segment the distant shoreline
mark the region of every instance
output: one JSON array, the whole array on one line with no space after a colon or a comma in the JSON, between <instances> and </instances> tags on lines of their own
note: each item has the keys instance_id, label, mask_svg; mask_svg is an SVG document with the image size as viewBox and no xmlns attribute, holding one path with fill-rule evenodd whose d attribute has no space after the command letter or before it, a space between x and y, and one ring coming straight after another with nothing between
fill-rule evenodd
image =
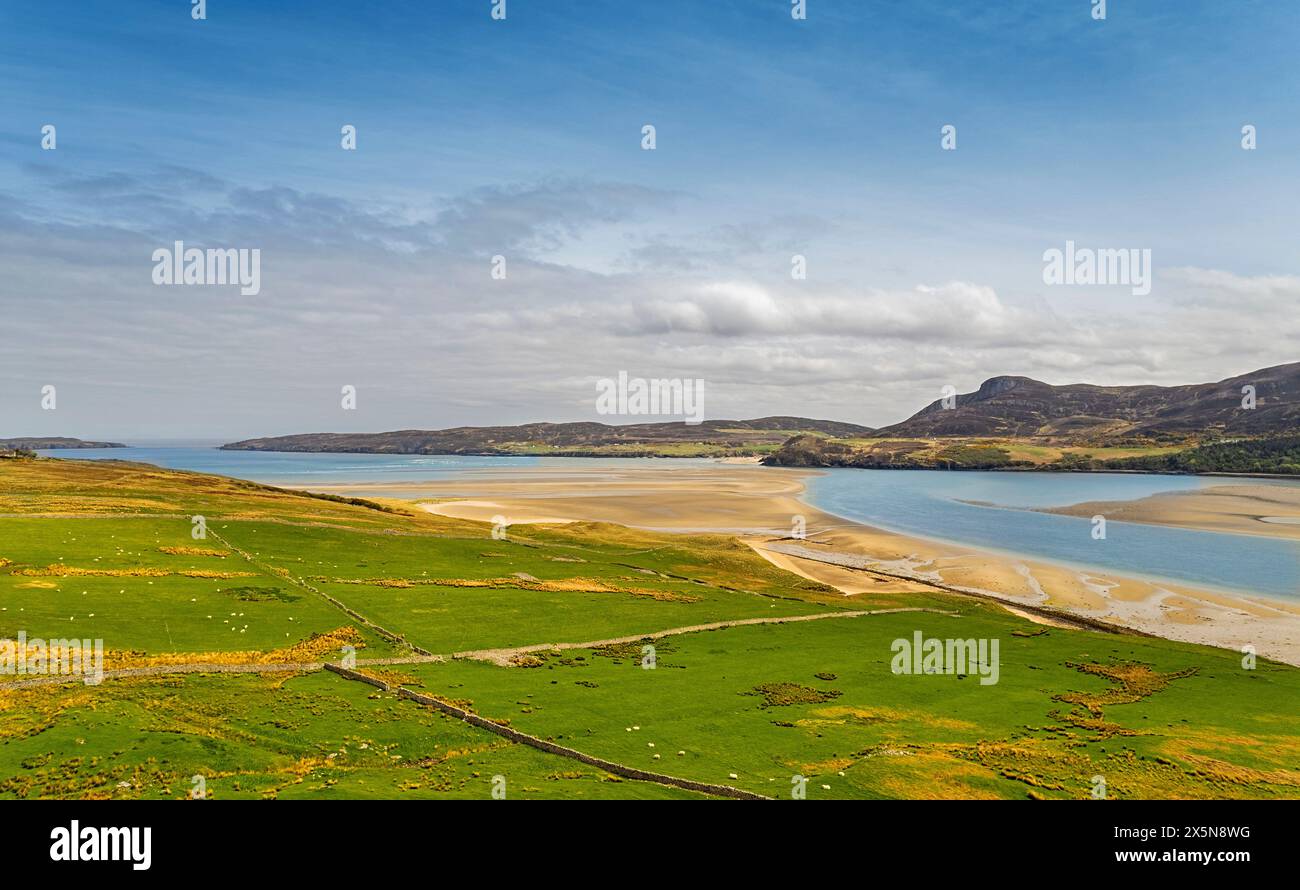
<instances>
[{"instance_id":1,"label":"distant shoreline","mask_svg":"<svg viewBox=\"0 0 1300 890\"><path fill-rule=\"evenodd\" d=\"M1034 466L1008 466L973 467L963 466L935 467L900 465L862 466L806 464L776 464L767 462L767 454L748 452L739 448L736 453L702 454L675 454L657 453L652 450L642 452L610 453L606 451L568 451L561 453L542 453L527 451L426 451L414 452L379 450L281 449L236 447L237 442L214 448L219 451L288 454L384 455L396 457L514 457L610 459L714 460L737 463L752 463L777 469L798 469L821 470L831 469L952 472L997 472L1016 473L1161 475L1180 476L1300 480L1300 474L1238 473L1220 471L1200 472L1181 470L1062 467L1045 464Z\"/></svg>"},{"instance_id":2,"label":"distant shoreline","mask_svg":"<svg viewBox=\"0 0 1300 890\"><path fill-rule=\"evenodd\" d=\"M91 441L65 437L14 437L0 440L0 450L28 450L35 451L58 450L76 450L122 448L130 447L123 443Z\"/></svg>"},{"instance_id":3,"label":"distant shoreline","mask_svg":"<svg viewBox=\"0 0 1300 890\"><path fill-rule=\"evenodd\" d=\"M689 454L584 452L540 453L521 451L439 451L419 452L294 449L239 448L221 445L217 446L172 446L197 450L269 454L322 454L363 456L416 457L485 457L603 459L661 459L667 461L707 460L730 464L764 466L773 469L827 470L832 469L949 472L982 472L1104 475L1149 475L1241 479L1251 478L1300 481L1300 474L1289 474L1215 471L1197 472L1178 470L1063 467L1044 464L1035 466L991 467L930 467L901 465L864 467L860 466L767 463L763 454ZM48 445L32 446L31 450L43 451L66 450L93 450L146 447L120 443L87 443L79 445ZM0 440L0 451L6 447L5 442L14 440Z\"/></svg>"}]
</instances>

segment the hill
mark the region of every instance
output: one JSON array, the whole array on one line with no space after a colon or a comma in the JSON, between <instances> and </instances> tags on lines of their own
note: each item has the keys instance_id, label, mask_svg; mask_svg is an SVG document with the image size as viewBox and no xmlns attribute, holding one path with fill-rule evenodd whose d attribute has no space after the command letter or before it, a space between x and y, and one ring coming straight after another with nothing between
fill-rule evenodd
<instances>
[{"instance_id":1,"label":"hill","mask_svg":"<svg viewBox=\"0 0 1300 890\"><path fill-rule=\"evenodd\" d=\"M945 408L939 399L904 421L875 431L877 437L1051 437L1093 442L1145 439L1155 441L1212 435L1269 436L1295 430L1300 424L1300 362L1260 370L1212 383L1171 386L1102 386L1079 384L1056 386L1026 377L1000 376L987 379L976 391L955 396L955 407ZM1243 387L1254 386L1256 408L1243 409Z\"/></svg>"},{"instance_id":2,"label":"hill","mask_svg":"<svg viewBox=\"0 0 1300 890\"><path fill-rule=\"evenodd\" d=\"M801 435L793 438L763 461L766 465L794 467L842 467L868 469L976 469L1045 468L1040 461L1014 458L1005 446L1010 443L999 440L873 440L846 442L813 435Z\"/></svg>"},{"instance_id":3,"label":"hill","mask_svg":"<svg viewBox=\"0 0 1300 890\"><path fill-rule=\"evenodd\" d=\"M1082 384L1055 386L1025 377L1001 376L988 379L975 392L957 395L951 408L936 400L904 422L879 429L868 438L797 435L764 459L767 464L785 466L927 469L1004 469L1293 474L1300 473L1300 451L1295 434L1300 425L1300 362L1267 368L1212 383L1175 386L1101 386ZM1254 408L1245 407L1247 388L1253 388Z\"/></svg>"},{"instance_id":4,"label":"hill","mask_svg":"<svg viewBox=\"0 0 1300 890\"><path fill-rule=\"evenodd\" d=\"M719 419L690 426L681 421L615 425L592 422L564 423L534 423L515 426L463 427L439 430L409 430L375 433L316 433L252 439L222 445L225 450L415 454L560 455L565 456L751 456L770 453L793 435L812 434L835 437L858 437L872 434L872 429L854 424L783 416L740 421Z\"/></svg>"},{"instance_id":5,"label":"hill","mask_svg":"<svg viewBox=\"0 0 1300 890\"><path fill-rule=\"evenodd\" d=\"M121 448L126 446L120 443L89 441L66 437L18 437L14 438L0 439L0 451L13 450L41 450L64 449L106 448Z\"/></svg>"},{"instance_id":6,"label":"hill","mask_svg":"<svg viewBox=\"0 0 1300 890\"><path fill-rule=\"evenodd\" d=\"M871 469L1021 470L1076 472L1146 472L1150 473L1300 475L1300 436L1279 436L1163 446L1103 445L1054 445L1008 438L959 438L839 440L801 434L764 459L766 465L796 467L837 467Z\"/></svg>"}]
</instances>

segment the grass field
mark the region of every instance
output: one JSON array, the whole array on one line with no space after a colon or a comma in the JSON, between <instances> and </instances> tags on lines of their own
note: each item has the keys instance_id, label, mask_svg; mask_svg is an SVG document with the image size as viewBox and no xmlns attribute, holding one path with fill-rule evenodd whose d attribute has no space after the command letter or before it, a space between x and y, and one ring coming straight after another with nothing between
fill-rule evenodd
<instances>
[{"instance_id":1,"label":"grass field","mask_svg":"<svg viewBox=\"0 0 1300 890\"><path fill-rule=\"evenodd\" d=\"M946 637L1001 637L1001 679L996 686L980 686L975 677L891 675L891 641L918 629L916 614L896 614L778 626L742 627L675 638L658 647L656 669L642 669L638 653L565 652L529 669L506 669L469 661L412 668L427 693L471 698L475 709L528 732L559 739L612 760L671 771L700 781L728 782L765 794L787 795L792 775L808 778L808 797L1090 797L1093 776L1104 775L1112 798L1293 797L1300 793L1300 720L1294 712L1300 689L1296 670L1272 665L1241 671L1238 655L1132 638L1053 629L1033 637L1012 636L1006 618L993 609L975 608L955 617L928 616L925 631ZM1071 668L1070 664L1115 663L1139 664L1121 681ZM777 691L774 704L762 691Z\"/></svg>"},{"instance_id":2,"label":"grass field","mask_svg":"<svg viewBox=\"0 0 1300 890\"><path fill-rule=\"evenodd\" d=\"M868 439L832 439L827 441L840 442L860 452L894 452L920 464L944 465L952 453L972 449L993 449L1004 453L1007 461L1042 468L1078 461L1103 461L1157 456L1176 453L1185 449L1186 445L1164 446L1101 445L1097 446L1052 444L1034 440L1010 438L969 438L955 437L910 439L881 437Z\"/></svg>"},{"instance_id":3,"label":"grass field","mask_svg":"<svg viewBox=\"0 0 1300 890\"><path fill-rule=\"evenodd\" d=\"M630 768L787 799L802 776L808 798L1090 798L1102 776L1108 798L1300 797L1300 670L1262 661L1248 671L1237 653L1140 637L1040 627L987 604L937 591L843 596L836 591L781 571L730 537L655 534L596 524L511 528L506 540L494 540L488 526L435 516L400 503L347 503L213 477L110 462L0 460L0 637L103 639L106 669L134 671L88 686L76 678L19 688L25 677L0 675L0 797L185 798L202 775L207 797L489 797L500 780L510 798L697 798L710 795L621 775L520 742L318 667L355 649L359 671L470 710L500 725ZM892 645L919 632L929 638L998 640L999 682L983 686L977 673L894 674ZM740 625L641 640L649 634L716 623L802 617L814 620ZM496 650L443 661L420 660L414 648L440 655ZM207 538L191 537L194 515L206 518ZM911 610L845 617L847 610ZM653 645L654 669L642 667L647 645Z\"/></svg>"}]
</instances>

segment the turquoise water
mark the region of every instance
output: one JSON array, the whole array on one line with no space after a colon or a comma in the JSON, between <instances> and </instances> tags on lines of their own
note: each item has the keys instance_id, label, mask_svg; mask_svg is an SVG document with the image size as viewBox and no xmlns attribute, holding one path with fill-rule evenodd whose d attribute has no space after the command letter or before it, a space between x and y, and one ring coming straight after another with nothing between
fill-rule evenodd
<instances>
[{"instance_id":1,"label":"turquoise water","mask_svg":"<svg viewBox=\"0 0 1300 890\"><path fill-rule=\"evenodd\" d=\"M1184 491L1232 481L1201 477L1124 474L1067 474L862 470L832 470L809 481L808 501L826 512L898 532L1090 568L1109 569L1125 574L1292 599L1300 598L1300 544L1279 539L1108 521L1105 540L1093 540L1091 519L1042 513L1030 509L1094 501L1135 499L1163 492ZM1297 485L1291 482L1251 479L1250 484Z\"/></svg>"},{"instance_id":2,"label":"turquoise water","mask_svg":"<svg viewBox=\"0 0 1300 890\"><path fill-rule=\"evenodd\" d=\"M1051 561L1145 577L1291 599L1300 598L1300 545L1281 539L1108 522L1106 540L1092 540L1090 519L1034 512L1034 508L1061 506L1085 501L1128 500L1164 492L1189 490L1230 481L1214 478L1128 474L1071 474L858 470L830 470L809 480L807 501L826 512L898 532ZM49 456L77 459L123 459L265 482L307 487L327 483L410 482L445 479L484 470L539 467L616 469L622 466L677 467L711 465L715 462L701 459L552 458L242 452L193 447L159 446L116 449L43 452ZM1286 481L1250 480L1251 484L1298 485Z\"/></svg>"}]
</instances>

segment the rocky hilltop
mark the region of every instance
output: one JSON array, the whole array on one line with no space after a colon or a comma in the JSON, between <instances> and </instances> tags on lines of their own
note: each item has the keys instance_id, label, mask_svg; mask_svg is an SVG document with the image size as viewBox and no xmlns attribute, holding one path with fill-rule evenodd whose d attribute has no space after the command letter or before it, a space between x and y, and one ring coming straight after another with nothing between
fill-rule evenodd
<instances>
[{"instance_id":1,"label":"rocky hilltop","mask_svg":"<svg viewBox=\"0 0 1300 890\"><path fill-rule=\"evenodd\" d=\"M937 399L903 422L876 430L876 437L1086 437L1097 441L1127 437L1172 438L1211 434L1259 436L1294 432L1300 428L1300 362L1267 368L1212 383L1171 386L1099 386L1087 384L1051 385L1027 377L1000 376L987 379L976 391L955 396L955 407L947 408ZM1254 387L1255 409L1243 409L1244 387Z\"/></svg>"}]
</instances>

